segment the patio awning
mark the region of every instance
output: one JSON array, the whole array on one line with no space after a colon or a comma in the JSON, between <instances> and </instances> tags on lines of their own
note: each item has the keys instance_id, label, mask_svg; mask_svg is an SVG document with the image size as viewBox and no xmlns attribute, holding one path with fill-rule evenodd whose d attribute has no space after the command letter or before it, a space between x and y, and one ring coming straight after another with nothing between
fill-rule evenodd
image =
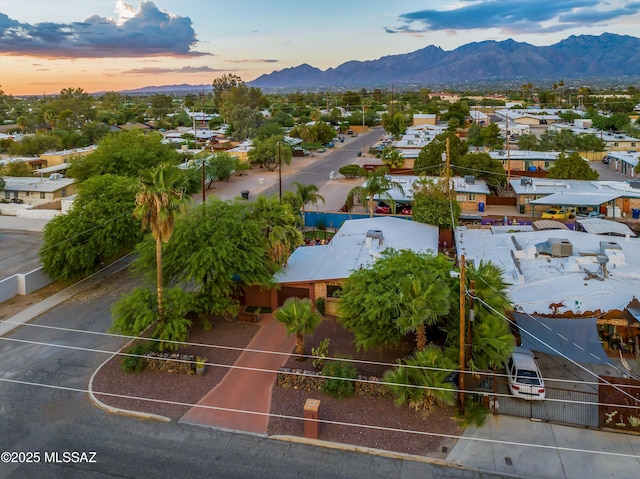
<instances>
[{"instance_id":1,"label":"patio awning","mask_svg":"<svg viewBox=\"0 0 640 479\"><path fill-rule=\"evenodd\" d=\"M576 362L592 364L611 364L603 348L599 337L595 318L566 319L562 318L550 318L520 313L512 313L520 331L522 346L532 350L551 355L559 356L563 355Z\"/></svg>"},{"instance_id":2,"label":"patio awning","mask_svg":"<svg viewBox=\"0 0 640 479\"><path fill-rule=\"evenodd\" d=\"M578 206L598 206L618 198L622 197L622 193L554 193L531 201L528 203L536 205Z\"/></svg>"},{"instance_id":3,"label":"patio awning","mask_svg":"<svg viewBox=\"0 0 640 479\"><path fill-rule=\"evenodd\" d=\"M597 218L590 218L580 219L580 218L575 221L579 223L586 232L591 234L610 235L637 237L637 234L630 229L626 224L614 221Z\"/></svg>"}]
</instances>

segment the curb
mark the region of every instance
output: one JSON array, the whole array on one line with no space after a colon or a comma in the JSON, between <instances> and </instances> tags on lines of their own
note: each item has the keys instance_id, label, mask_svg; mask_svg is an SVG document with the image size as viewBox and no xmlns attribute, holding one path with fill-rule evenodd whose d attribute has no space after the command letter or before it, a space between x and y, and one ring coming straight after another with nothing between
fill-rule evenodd
<instances>
[{"instance_id":1,"label":"curb","mask_svg":"<svg viewBox=\"0 0 640 479\"><path fill-rule=\"evenodd\" d=\"M95 369L90 378L88 386L88 392L89 398L94 405L107 412L120 415L136 417L141 419L152 420L163 422L171 422L170 418L160 415L129 410L110 406L104 403L97 398L93 390L93 383L94 379L103 366L104 366L116 356L118 352L127 347L136 340L132 339L116 352L115 352ZM106 393L97 393L101 395Z\"/></svg>"}]
</instances>

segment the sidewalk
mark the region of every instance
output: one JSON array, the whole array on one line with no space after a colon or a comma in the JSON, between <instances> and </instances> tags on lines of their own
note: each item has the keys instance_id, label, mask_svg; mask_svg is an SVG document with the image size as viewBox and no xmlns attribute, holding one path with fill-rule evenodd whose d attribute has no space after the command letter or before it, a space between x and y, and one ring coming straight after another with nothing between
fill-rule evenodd
<instances>
[{"instance_id":1,"label":"sidewalk","mask_svg":"<svg viewBox=\"0 0 640 479\"><path fill-rule=\"evenodd\" d=\"M472 426L466 429L464 436L470 439L460 439L447 457L447 461L484 470L512 474L520 477L542 479L606 478L628 479L637 478L640 473L640 436L581 429L570 427L530 421L521 418L489 415L486 424L479 428ZM589 451L595 451L608 454L594 454Z\"/></svg>"}]
</instances>

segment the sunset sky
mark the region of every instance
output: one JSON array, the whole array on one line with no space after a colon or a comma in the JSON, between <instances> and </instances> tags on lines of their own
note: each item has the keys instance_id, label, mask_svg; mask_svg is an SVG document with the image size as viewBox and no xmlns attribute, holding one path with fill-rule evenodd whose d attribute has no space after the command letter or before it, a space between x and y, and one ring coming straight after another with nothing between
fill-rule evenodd
<instances>
[{"instance_id":1,"label":"sunset sky","mask_svg":"<svg viewBox=\"0 0 640 479\"><path fill-rule=\"evenodd\" d=\"M547 0L465 0L451 1L429 0L162 0L129 3L123 0L0 0L0 88L7 94L17 95L58 93L64 87L82 87L86 92L117 91L152 85L191 84L208 84L217 77L232 73L249 82L262 74L306 63L324 70L351 60L373 60L386 55L408 53L433 44L449 51L469 42L512 39L539 46L553 44L571 35L612 33L638 36L640 21L640 1Z\"/></svg>"}]
</instances>

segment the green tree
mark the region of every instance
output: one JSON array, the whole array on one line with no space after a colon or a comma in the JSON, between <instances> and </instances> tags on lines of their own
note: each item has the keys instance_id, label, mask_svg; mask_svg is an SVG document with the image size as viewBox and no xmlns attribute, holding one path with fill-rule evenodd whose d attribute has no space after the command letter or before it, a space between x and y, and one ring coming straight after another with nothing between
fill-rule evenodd
<instances>
[{"instance_id":1,"label":"green tree","mask_svg":"<svg viewBox=\"0 0 640 479\"><path fill-rule=\"evenodd\" d=\"M362 197L363 201L367 201L370 217L373 217L375 209L376 199L380 199L384 198L393 201L392 197L387 191L394 190L404 193L402 186L398 183L391 180L388 176L388 170L385 166L371 171L367 171L364 176L365 181L363 185L355 187L349 192L349 196L356 195Z\"/></svg>"},{"instance_id":2,"label":"green tree","mask_svg":"<svg viewBox=\"0 0 640 479\"><path fill-rule=\"evenodd\" d=\"M0 167L0 173L5 176L10 177L33 177L33 171L34 171L29 163L25 161L11 161Z\"/></svg>"},{"instance_id":3,"label":"green tree","mask_svg":"<svg viewBox=\"0 0 640 479\"><path fill-rule=\"evenodd\" d=\"M162 244L167 243L173 234L175 217L186 208L190 198L187 194L188 186L188 180L185 172L170 164L163 163L141 175L138 193L136 195L136 206L133 214L142 222L143 229L149 228L155 240L155 248L157 279L157 302L159 323L163 324L164 318L162 262Z\"/></svg>"},{"instance_id":4,"label":"green tree","mask_svg":"<svg viewBox=\"0 0 640 479\"><path fill-rule=\"evenodd\" d=\"M453 192L447 194L446 189L446 180L435 182L426 179L414 184L414 201L412 211L413 220L423 223L437 226L441 229L453 229L457 224L461 209L460 205L453 197Z\"/></svg>"},{"instance_id":5,"label":"green tree","mask_svg":"<svg viewBox=\"0 0 640 479\"><path fill-rule=\"evenodd\" d=\"M319 201L325 202L324 197L319 194L319 190L317 186L312 184L308 185L298 182L293 182L292 184L296 189L296 194L300 197L302 205L302 224L304 228L305 222L304 220L305 216L305 209L306 205L310 203L317 206Z\"/></svg>"},{"instance_id":6,"label":"green tree","mask_svg":"<svg viewBox=\"0 0 640 479\"><path fill-rule=\"evenodd\" d=\"M385 148L381 153L381 159L384 165L390 169L393 168L401 168L404 164L404 159L402 154L399 150L389 148Z\"/></svg>"},{"instance_id":7,"label":"green tree","mask_svg":"<svg viewBox=\"0 0 640 479\"><path fill-rule=\"evenodd\" d=\"M547 176L550 178L559 179L594 180L598 179L599 176L597 172L590 167L589 163L576 152L569 154L561 153L555 161L553 166L549 168Z\"/></svg>"},{"instance_id":8,"label":"green tree","mask_svg":"<svg viewBox=\"0 0 640 479\"><path fill-rule=\"evenodd\" d=\"M432 274L432 276L425 279L408 276L400 279L400 294L398 298L398 305L399 315L395 324L403 334L416 333L416 348L420 351L426 348L427 342L426 327L434 325L450 311L450 295L446 279L442 277L445 272L441 269L435 269L427 272L427 275Z\"/></svg>"},{"instance_id":9,"label":"green tree","mask_svg":"<svg viewBox=\"0 0 640 479\"><path fill-rule=\"evenodd\" d=\"M538 149L538 140L535 134L524 134L519 136L518 141L518 146L519 150L533 151Z\"/></svg>"},{"instance_id":10,"label":"green tree","mask_svg":"<svg viewBox=\"0 0 640 479\"><path fill-rule=\"evenodd\" d=\"M305 348L304 335L310 334L319 325L322 320L322 316L318 312L314 310L310 299L291 297L286 300L282 307L275 311L274 315L277 320L285 325L288 335L295 334L296 340L296 353L299 359L304 359L303 357L306 353Z\"/></svg>"},{"instance_id":11,"label":"green tree","mask_svg":"<svg viewBox=\"0 0 640 479\"><path fill-rule=\"evenodd\" d=\"M193 210L177 219L171 240L163 246L162 256L164 265L162 273L165 284L174 284L197 291L198 302L202 310L212 315L234 314L238 307L237 296L241 294L246 286L258 285L264 287L272 287L274 274L282 267L269 259L269 245L264 230L264 223L255 220L252 204L248 202L226 201L211 197L205 204L198 204ZM155 267L154 240L148 236L138 247L138 258L134 264L134 270L145 275L150 283L157 274Z\"/></svg>"},{"instance_id":12,"label":"green tree","mask_svg":"<svg viewBox=\"0 0 640 479\"><path fill-rule=\"evenodd\" d=\"M469 153L457 159L453 169L458 176L473 175L486 181L487 185L492 188L498 188L506 184L507 176L501 161L493 158L487 153L482 152L478 153Z\"/></svg>"},{"instance_id":13,"label":"green tree","mask_svg":"<svg viewBox=\"0 0 640 479\"><path fill-rule=\"evenodd\" d=\"M423 147L414 163L414 169L426 175L439 175L444 167L446 162L443 158L446 153L446 143L448 138L450 147L450 161L451 165L457 164L459 158L463 157L468 151L468 145L462 141L452 132L443 132L435 137L433 141Z\"/></svg>"},{"instance_id":14,"label":"green tree","mask_svg":"<svg viewBox=\"0 0 640 479\"><path fill-rule=\"evenodd\" d=\"M428 412L436 406L449 405L455 405L456 393L454 384L446 380L451 371L457 368L456 363L443 354L442 350L438 346L430 345L423 350L418 351L393 370L386 373L383 378L396 398L395 403L399 406L406 403L414 410L422 412Z\"/></svg>"},{"instance_id":15,"label":"green tree","mask_svg":"<svg viewBox=\"0 0 640 479\"><path fill-rule=\"evenodd\" d=\"M262 230L267 243L267 253L270 261L278 265L285 265L289 256L295 248L303 244L303 240L302 235L296 227L296 216L288 203L280 202L276 196L268 197L261 194L253 204L253 219L258 223Z\"/></svg>"},{"instance_id":16,"label":"green tree","mask_svg":"<svg viewBox=\"0 0 640 479\"><path fill-rule=\"evenodd\" d=\"M39 251L39 256L45 272L52 278L67 280L75 279L92 273L107 263L132 250L141 239L140 222L131 215L135 204L135 189L136 183L134 179L109 175L102 175L88 180L82 183L70 211L63 215L59 215L46 224L43 235L43 244Z\"/></svg>"},{"instance_id":17,"label":"green tree","mask_svg":"<svg viewBox=\"0 0 640 479\"><path fill-rule=\"evenodd\" d=\"M152 337L161 341L160 349L177 349L179 345L177 342L185 342L192 324L191 313L198 310L197 299L194 294L186 292L178 287L166 288L164 300L164 321L159 321L160 310L157 301L157 296L153 290L145 287L136 287L130 294L122 297L112 306L112 325L109 332L131 336L138 336L155 324L156 326L152 333Z\"/></svg>"},{"instance_id":18,"label":"green tree","mask_svg":"<svg viewBox=\"0 0 640 479\"><path fill-rule=\"evenodd\" d=\"M403 315L409 315L412 302L414 306L421 300L432 294L435 299L442 300L434 291L428 290L428 285L434 280L442 290L449 292L455 290L453 281L449 276L451 266L448 260L442 255L437 256L432 254L418 253L408 250L397 251L389 249L382 252L382 256L366 268L356 270L344 281L340 295L340 302L338 306L338 321L354 333L356 346L366 350L388 343L399 343L405 336L407 321L403 320L398 325L398 318ZM415 295L402 300L402 286L403 278L410 278L421 283L422 289ZM432 308L439 313L444 311L444 307L439 303ZM450 301L457 301L457 296L450 293Z\"/></svg>"},{"instance_id":19,"label":"green tree","mask_svg":"<svg viewBox=\"0 0 640 479\"><path fill-rule=\"evenodd\" d=\"M112 174L123 176L137 177L142 173L163 163L179 164L179 156L173 147L162 143L163 136L159 133L146 134L138 130L127 131L109 134L102 139L94 153L74 160L69 164L68 175L81 181L90 177L105 174Z\"/></svg>"},{"instance_id":20,"label":"green tree","mask_svg":"<svg viewBox=\"0 0 640 479\"><path fill-rule=\"evenodd\" d=\"M237 157L234 156L227 152L218 152L204 160L205 166L205 175L208 181L207 187L205 188L209 189L212 183L217 180L228 182L232 174L238 169L239 163Z\"/></svg>"},{"instance_id":21,"label":"green tree","mask_svg":"<svg viewBox=\"0 0 640 479\"><path fill-rule=\"evenodd\" d=\"M386 113L382 114L382 125L386 132L394 136L394 137L398 137L406 131L406 127L403 113L398 112L394 114Z\"/></svg>"},{"instance_id":22,"label":"green tree","mask_svg":"<svg viewBox=\"0 0 640 479\"><path fill-rule=\"evenodd\" d=\"M230 90L232 88L244 83L242 79L238 76L233 74L226 74L221 77L214 79L212 83L213 93L213 99L215 107L219 108L223 101L223 93Z\"/></svg>"},{"instance_id":23,"label":"green tree","mask_svg":"<svg viewBox=\"0 0 640 479\"><path fill-rule=\"evenodd\" d=\"M272 171L279 167L283 163L288 165L291 161L292 155L292 151L290 146L281 139L283 138L276 136L265 138L257 138L253 140L252 148L249 151L248 155L249 161L253 164L259 165Z\"/></svg>"}]
</instances>

